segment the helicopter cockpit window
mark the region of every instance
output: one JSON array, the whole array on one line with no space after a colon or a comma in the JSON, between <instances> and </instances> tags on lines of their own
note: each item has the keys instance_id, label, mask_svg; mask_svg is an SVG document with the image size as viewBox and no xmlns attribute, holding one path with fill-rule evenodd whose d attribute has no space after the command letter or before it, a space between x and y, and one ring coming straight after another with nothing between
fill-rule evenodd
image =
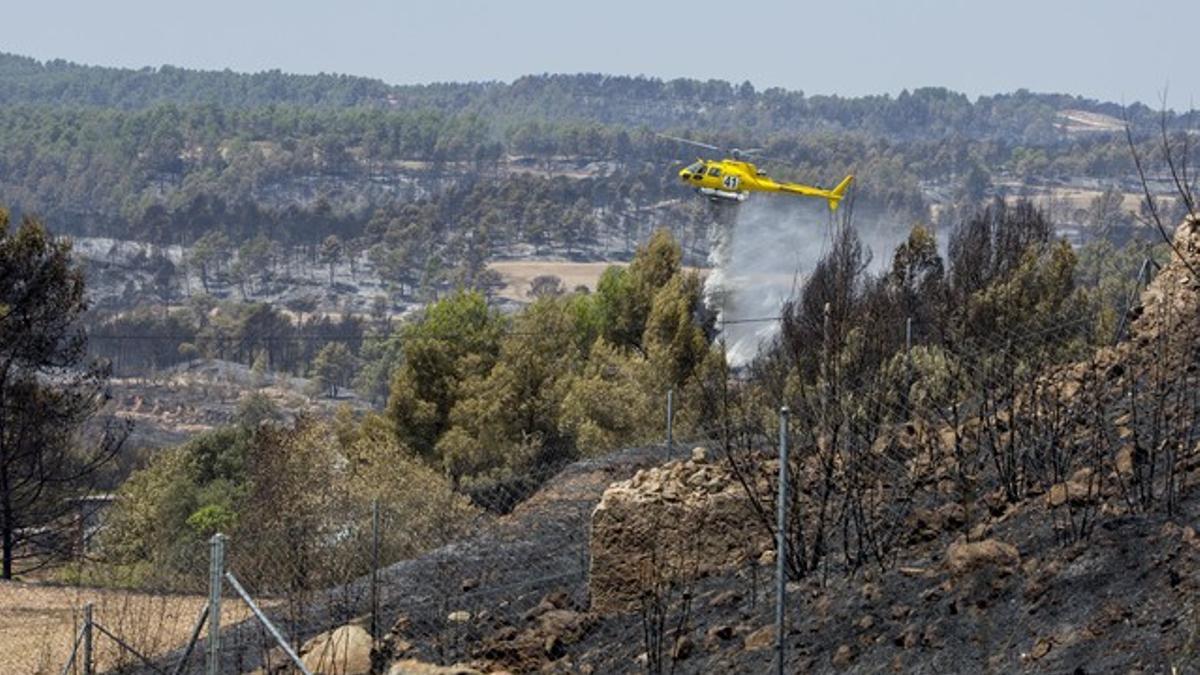
<instances>
[{"instance_id":1,"label":"helicopter cockpit window","mask_svg":"<svg viewBox=\"0 0 1200 675\"><path fill-rule=\"evenodd\" d=\"M719 177L722 173L720 168L714 166L708 169L708 175L712 177Z\"/></svg>"},{"instance_id":2,"label":"helicopter cockpit window","mask_svg":"<svg viewBox=\"0 0 1200 675\"><path fill-rule=\"evenodd\" d=\"M686 171L692 174L703 174L704 170L704 164L701 162L697 162L687 167Z\"/></svg>"}]
</instances>

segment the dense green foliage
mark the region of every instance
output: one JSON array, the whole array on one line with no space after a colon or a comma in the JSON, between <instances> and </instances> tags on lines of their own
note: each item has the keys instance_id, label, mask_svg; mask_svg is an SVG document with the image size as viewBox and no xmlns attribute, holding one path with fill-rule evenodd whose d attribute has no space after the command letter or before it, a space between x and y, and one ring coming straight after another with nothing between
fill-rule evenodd
<instances>
[{"instance_id":1,"label":"dense green foliage","mask_svg":"<svg viewBox=\"0 0 1200 675\"><path fill-rule=\"evenodd\" d=\"M595 294L544 295L510 320L491 311L478 293L460 293L429 306L422 317L397 333L399 361L393 368L387 414L401 443L440 468L456 483L480 490L513 479L536 485L545 468L619 444L641 440L656 432L663 397L668 389L687 390L701 376L703 363L715 356L711 350L698 277L681 268L679 246L662 230L640 249L629 268L610 268Z\"/></svg>"},{"instance_id":2,"label":"dense green foliage","mask_svg":"<svg viewBox=\"0 0 1200 675\"><path fill-rule=\"evenodd\" d=\"M418 107L446 111L462 110L507 120L570 120L627 126L676 127L682 110L713 130L746 129L763 136L784 130L832 128L938 139L950 132L973 136L1035 137L1048 133L1056 111L1069 108L1120 116L1120 106L1062 94L1036 94L1024 90L971 100L962 94L934 87L888 95L860 97L816 96L775 88L758 91L749 83L737 85L717 80L662 79L594 74L525 76L510 83L451 83L393 86L367 78L339 75L292 75L274 71L253 74L192 70L168 66L136 70L79 65L59 60L44 62L10 54L0 54L0 103L64 106L90 106L135 109L166 103L211 103L224 107L295 105L310 107ZM1153 121L1154 111L1137 104L1130 110L1136 122Z\"/></svg>"}]
</instances>

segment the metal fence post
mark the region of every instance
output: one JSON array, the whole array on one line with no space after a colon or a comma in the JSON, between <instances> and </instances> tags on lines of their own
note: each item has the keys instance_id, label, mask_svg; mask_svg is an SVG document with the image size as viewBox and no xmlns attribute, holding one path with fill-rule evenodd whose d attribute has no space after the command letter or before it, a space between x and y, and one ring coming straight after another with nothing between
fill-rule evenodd
<instances>
[{"instance_id":1,"label":"metal fence post","mask_svg":"<svg viewBox=\"0 0 1200 675\"><path fill-rule=\"evenodd\" d=\"M908 420L909 414L909 398L913 381L913 373L911 349L912 345L913 320L911 316L906 318L905 337L905 378L904 389L901 397L903 418Z\"/></svg>"},{"instance_id":2,"label":"metal fence post","mask_svg":"<svg viewBox=\"0 0 1200 675\"><path fill-rule=\"evenodd\" d=\"M785 406L780 408L779 451L779 489L777 511L777 549L776 553L777 575L776 620L777 642L777 674L783 675L785 668L786 567L787 547L786 531L788 510L787 506L788 490L788 440L787 436L788 408Z\"/></svg>"},{"instance_id":3,"label":"metal fence post","mask_svg":"<svg viewBox=\"0 0 1200 675\"><path fill-rule=\"evenodd\" d=\"M210 585L209 590L208 635L206 667L206 675L219 675L221 667L220 660L220 644L221 600L223 584L224 566L224 548L225 536L217 532L210 540Z\"/></svg>"},{"instance_id":4,"label":"metal fence post","mask_svg":"<svg viewBox=\"0 0 1200 675\"><path fill-rule=\"evenodd\" d=\"M379 637L378 614L379 610L378 593L378 573L380 562L380 545L381 529L380 504L379 499L375 498L372 503L372 559L370 589L371 614L370 623L372 640L377 641Z\"/></svg>"},{"instance_id":5,"label":"metal fence post","mask_svg":"<svg viewBox=\"0 0 1200 675\"><path fill-rule=\"evenodd\" d=\"M83 631L83 675L94 675L93 630L93 603L86 603L83 609L83 618L84 624Z\"/></svg>"},{"instance_id":6,"label":"metal fence post","mask_svg":"<svg viewBox=\"0 0 1200 675\"><path fill-rule=\"evenodd\" d=\"M672 457L673 451L673 389L668 389L667 396L667 417L666 421L668 458Z\"/></svg>"}]
</instances>

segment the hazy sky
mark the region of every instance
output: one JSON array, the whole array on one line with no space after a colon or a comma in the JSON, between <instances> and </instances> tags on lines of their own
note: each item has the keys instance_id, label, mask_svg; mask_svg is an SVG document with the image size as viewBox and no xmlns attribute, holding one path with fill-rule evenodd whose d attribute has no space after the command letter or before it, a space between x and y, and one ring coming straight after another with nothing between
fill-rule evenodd
<instances>
[{"instance_id":1,"label":"hazy sky","mask_svg":"<svg viewBox=\"0 0 1200 675\"><path fill-rule=\"evenodd\" d=\"M339 72L376 77L392 83L513 78L526 73L592 72L723 79L822 93L857 95L937 84L974 95L1018 89L1066 92L1119 102L1144 101L1156 107L1163 86L1169 87L1169 105L1183 109L1200 100L1200 75L1193 46L1200 23L1199 0L999 0L954 2L947 0L710 1L448 0L330 0L323 2L264 0L135 0L12 2L1 2L0 51L97 64L135 67L170 64L196 68L253 71L276 68L291 72Z\"/></svg>"}]
</instances>

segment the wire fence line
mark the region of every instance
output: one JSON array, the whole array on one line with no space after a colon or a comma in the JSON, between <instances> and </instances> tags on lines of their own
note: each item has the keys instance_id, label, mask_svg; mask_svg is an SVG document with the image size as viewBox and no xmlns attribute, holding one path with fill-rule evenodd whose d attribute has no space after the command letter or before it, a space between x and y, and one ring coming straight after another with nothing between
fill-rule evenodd
<instances>
[{"instance_id":1,"label":"wire fence line","mask_svg":"<svg viewBox=\"0 0 1200 675\"><path fill-rule=\"evenodd\" d=\"M469 659L489 627L498 621L514 620L557 592L580 604L585 603L588 571L588 520L604 486L594 483L572 484L572 478L608 466L624 466L630 459L644 466L662 462L669 452L665 445L622 452L575 466L551 479L544 491L552 493L552 502L481 522L472 534L413 558L361 571L345 567L342 581L316 589L282 588L277 578L252 581L254 571L237 569L237 541L229 540L225 581L237 578L287 645L299 649L309 638L352 623L364 631L376 646L400 623L406 640L423 646L411 655L446 663ZM223 621L217 662L221 673L296 664L262 620ZM360 559L371 560L375 550L388 548L386 540L404 526L380 514L369 541L353 547ZM210 637L197 640L196 648L177 650L164 661L184 665L183 673L211 667ZM313 671L342 672L336 664L322 661L321 653L309 651L303 660ZM224 605L249 606L248 598L222 583ZM345 655L328 643L329 659Z\"/></svg>"},{"instance_id":2,"label":"wire fence line","mask_svg":"<svg viewBox=\"0 0 1200 675\"><path fill-rule=\"evenodd\" d=\"M816 461L828 461L821 447L836 428L842 450L829 451L848 481L840 506L848 519L841 540L832 542L849 569L877 557L880 565L888 565L888 550L910 535L909 517L937 503L913 477L914 462L947 463L918 478L925 480L943 475L953 482L963 503L981 508L994 491L1010 505L1044 494L1046 534L1067 544L1086 538L1101 514L1102 494L1123 503L1129 513L1158 508L1170 513L1180 470L1196 460L1200 408L1193 393L1196 379L1189 361L1198 328L1169 304L1154 309L1136 344L1120 352L1097 350L1092 340L1072 346L1083 321L1056 322L1017 334L999 334L969 345L940 344L955 362L947 371L953 395L895 399L897 384L877 375L838 385L837 392L818 386L800 400L798 439ZM776 553L794 558L786 575L827 574L832 554L807 560L803 533L791 541L800 544L799 556L778 544ZM786 444L781 436L778 477L773 485L784 496L787 483L804 473L804 460L785 460ZM776 534L811 515L802 504L780 514ZM1135 453L1142 446L1153 450L1121 467L1120 452ZM753 431L765 444L772 426L758 421ZM779 633L777 664L785 664L783 633ZM876 406L882 413L862 414L862 406ZM781 563L779 598L783 598L784 571ZM971 531L972 515L967 512L964 533ZM912 372L899 386L913 385ZM936 434L922 438L922 426ZM1121 377L1120 388L1110 383Z\"/></svg>"},{"instance_id":3,"label":"wire fence line","mask_svg":"<svg viewBox=\"0 0 1200 675\"><path fill-rule=\"evenodd\" d=\"M298 649L314 636L353 623L378 643L402 620L409 640L426 646L411 655L443 663L467 657L479 622L518 616L554 593L566 593L575 603L585 603L588 566L588 520L609 478L665 461L676 447L693 441L686 439L617 452L568 466L545 467L529 478L543 488L530 500L524 486L500 488L474 497L496 501L477 510L470 521L442 531L409 532L403 512L393 512L381 502L342 506L330 522L314 532L280 530L259 535L255 541L233 538L225 541L220 572L212 570L209 544L174 548L169 559L155 560L154 572L101 589L87 587L95 579L81 572L71 585L20 584L0 585L0 594L21 599L12 605L54 616L63 633L60 647L52 634L45 649L16 663L15 672L106 672L114 670L146 672L204 672L212 661L208 626L213 620L213 579L220 580L218 664L220 672L242 672L292 661L272 632L277 631L289 648ZM84 649L83 637L94 638L95 649Z\"/></svg>"}]
</instances>

